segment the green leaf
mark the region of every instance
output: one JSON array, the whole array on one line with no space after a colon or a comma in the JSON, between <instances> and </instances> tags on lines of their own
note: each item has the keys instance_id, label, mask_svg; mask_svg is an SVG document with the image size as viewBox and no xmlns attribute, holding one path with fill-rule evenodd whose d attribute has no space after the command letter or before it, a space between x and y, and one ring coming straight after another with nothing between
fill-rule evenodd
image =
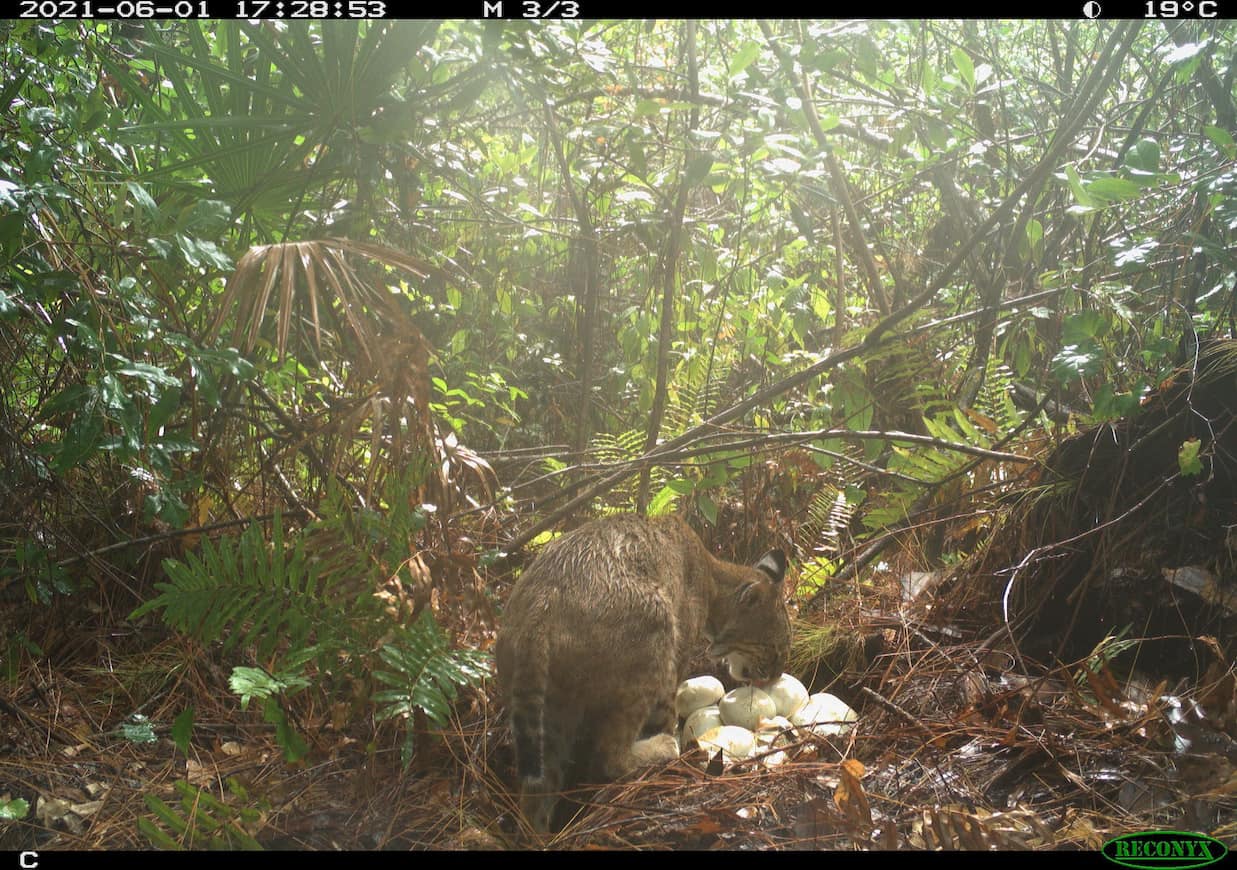
<instances>
[{"instance_id":1,"label":"green leaf","mask_svg":"<svg viewBox=\"0 0 1237 870\"><path fill-rule=\"evenodd\" d=\"M269 674L264 669L241 666L235 666L229 678L229 687L231 691L241 697L241 710L247 709L250 700L255 697L262 699L266 699L281 692L286 688L285 684Z\"/></svg>"},{"instance_id":2,"label":"green leaf","mask_svg":"<svg viewBox=\"0 0 1237 870\"><path fill-rule=\"evenodd\" d=\"M955 47L952 52L952 58L962 80L966 85L968 89L973 90L975 83L975 74L973 61L965 50L959 47Z\"/></svg>"},{"instance_id":3,"label":"green leaf","mask_svg":"<svg viewBox=\"0 0 1237 870\"><path fill-rule=\"evenodd\" d=\"M26 227L25 217L17 212L0 215L0 250L7 251L10 258L17 255L22 245ZM15 307L9 303L0 309L0 314L8 313L9 309ZM8 298L6 293L6 304Z\"/></svg>"},{"instance_id":4,"label":"green leaf","mask_svg":"<svg viewBox=\"0 0 1237 870\"><path fill-rule=\"evenodd\" d=\"M688 187L696 187L708 177L713 163L713 155L707 151L693 155L686 168L686 183Z\"/></svg>"},{"instance_id":5,"label":"green leaf","mask_svg":"<svg viewBox=\"0 0 1237 870\"><path fill-rule=\"evenodd\" d=\"M1203 128L1205 134L1212 143L1230 160L1237 158L1237 144L1230 133L1223 128L1209 125Z\"/></svg>"},{"instance_id":6,"label":"green leaf","mask_svg":"<svg viewBox=\"0 0 1237 870\"><path fill-rule=\"evenodd\" d=\"M1148 137L1140 140L1127 153L1125 162L1129 166L1148 173L1154 173L1158 171L1160 154L1159 144L1156 140Z\"/></svg>"},{"instance_id":7,"label":"green leaf","mask_svg":"<svg viewBox=\"0 0 1237 870\"><path fill-rule=\"evenodd\" d=\"M178 248L188 264L195 268L201 268L209 266L222 271L230 270L233 266L231 259L221 252L213 241L206 240L188 236L177 232L174 237Z\"/></svg>"},{"instance_id":8,"label":"green leaf","mask_svg":"<svg viewBox=\"0 0 1237 870\"><path fill-rule=\"evenodd\" d=\"M232 207L224 201L208 199L195 201L184 224L184 229L191 229L198 233L210 236L223 233L231 223L232 215Z\"/></svg>"},{"instance_id":9,"label":"green leaf","mask_svg":"<svg viewBox=\"0 0 1237 870\"><path fill-rule=\"evenodd\" d=\"M648 516L659 516L671 512L678 497L679 493L673 488L667 485L661 488L650 501L647 510Z\"/></svg>"},{"instance_id":10,"label":"green leaf","mask_svg":"<svg viewBox=\"0 0 1237 870\"><path fill-rule=\"evenodd\" d=\"M701 513L710 525L716 526L718 517L718 508L716 504L710 496L703 492L696 493L696 504Z\"/></svg>"},{"instance_id":11,"label":"green leaf","mask_svg":"<svg viewBox=\"0 0 1237 870\"><path fill-rule=\"evenodd\" d=\"M1209 46L1210 40L1205 39L1199 42L1188 43L1168 49L1165 53L1164 58L1165 62L1171 65L1181 64L1196 58Z\"/></svg>"},{"instance_id":12,"label":"green leaf","mask_svg":"<svg viewBox=\"0 0 1237 870\"><path fill-rule=\"evenodd\" d=\"M1139 405L1139 400L1137 395L1131 392L1116 393L1110 384L1103 384L1096 392L1092 407L1092 417L1096 422L1121 419L1137 412Z\"/></svg>"},{"instance_id":13,"label":"green leaf","mask_svg":"<svg viewBox=\"0 0 1237 870\"><path fill-rule=\"evenodd\" d=\"M1029 261L1041 255L1043 248L1043 239L1044 231L1042 223L1036 219L1032 218L1027 223L1025 230L1025 238L1019 246L1020 257L1025 261Z\"/></svg>"},{"instance_id":14,"label":"green leaf","mask_svg":"<svg viewBox=\"0 0 1237 870\"><path fill-rule=\"evenodd\" d=\"M733 78L737 76L745 70L761 53L761 45L756 42L746 42L736 53L732 59L728 72L729 76Z\"/></svg>"},{"instance_id":15,"label":"green leaf","mask_svg":"<svg viewBox=\"0 0 1237 870\"><path fill-rule=\"evenodd\" d=\"M194 722L194 711L192 707L188 707L179 714L174 721L171 733L173 741L183 754L188 755Z\"/></svg>"},{"instance_id":16,"label":"green leaf","mask_svg":"<svg viewBox=\"0 0 1237 870\"><path fill-rule=\"evenodd\" d=\"M181 381L177 378L168 374L160 367L144 363L125 360L123 365L116 369L115 373L137 378L149 384L167 387L181 387Z\"/></svg>"},{"instance_id":17,"label":"green leaf","mask_svg":"<svg viewBox=\"0 0 1237 870\"><path fill-rule=\"evenodd\" d=\"M147 818L142 817L137 820L138 829L156 848L171 851L182 851L186 848L157 826L154 822ZM149 798L153 796L145 796Z\"/></svg>"},{"instance_id":18,"label":"green leaf","mask_svg":"<svg viewBox=\"0 0 1237 870\"><path fill-rule=\"evenodd\" d=\"M1099 372L1102 367L1102 354L1097 345L1089 341L1077 345L1073 344L1066 345L1053 357L1051 368L1053 375L1061 384L1068 384Z\"/></svg>"},{"instance_id":19,"label":"green leaf","mask_svg":"<svg viewBox=\"0 0 1237 870\"><path fill-rule=\"evenodd\" d=\"M1081 178L1073 165L1066 165L1063 171L1065 178L1077 204L1083 209L1090 210L1096 207L1097 203L1084 187Z\"/></svg>"},{"instance_id":20,"label":"green leaf","mask_svg":"<svg viewBox=\"0 0 1237 870\"><path fill-rule=\"evenodd\" d=\"M1198 438L1191 438L1183 442L1178 452L1178 463L1181 474L1187 477L1198 475L1203 471L1203 466L1199 455L1202 444Z\"/></svg>"},{"instance_id":21,"label":"green leaf","mask_svg":"<svg viewBox=\"0 0 1237 870\"><path fill-rule=\"evenodd\" d=\"M158 220L160 216L158 205L143 186L135 182L127 182L126 186L138 206L146 213L147 217L153 221Z\"/></svg>"},{"instance_id":22,"label":"green leaf","mask_svg":"<svg viewBox=\"0 0 1237 870\"><path fill-rule=\"evenodd\" d=\"M29 808L28 802L25 799L19 798L7 800L0 800L0 821L6 821L19 820L23 818L27 815Z\"/></svg>"},{"instance_id":23,"label":"green leaf","mask_svg":"<svg viewBox=\"0 0 1237 870\"><path fill-rule=\"evenodd\" d=\"M1110 202L1118 202L1136 198L1142 194L1142 186L1130 179L1114 177L1110 178L1099 178L1086 182L1086 191L1096 198Z\"/></svg>"},{"instance_id":24,"label":"green leaf","mask_svg":"<svg viewBox=\"0 0 1237 870\"><path fill-rule=\"evenodd\" d=\"M308 752L308 747L304 740L290 724L284 711L280 705L277 698L272 697L267 699L264 705L264 721L276 725L276 741L284 751L285 760L293 764L303 758Z\"/></svg>"}]
</instances>

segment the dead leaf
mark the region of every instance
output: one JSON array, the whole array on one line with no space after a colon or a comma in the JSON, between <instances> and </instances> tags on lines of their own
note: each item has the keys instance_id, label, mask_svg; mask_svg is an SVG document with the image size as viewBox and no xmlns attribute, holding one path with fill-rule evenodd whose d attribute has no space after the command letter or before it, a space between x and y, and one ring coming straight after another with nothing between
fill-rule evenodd
<instances>
[{"instance_id":1,"label":"dead leaf","mask_svg":"<svg viewBox=\"0 0 1237 870\"><path fill-rule=\"evenodd\" d=\"M856 759L846 759L840 766L840 782L834 793L834 803L850 820L870 828L873 824L870 806L860 783L860 779L865 771L863 764Z\"/></svg>"}]
</instances>

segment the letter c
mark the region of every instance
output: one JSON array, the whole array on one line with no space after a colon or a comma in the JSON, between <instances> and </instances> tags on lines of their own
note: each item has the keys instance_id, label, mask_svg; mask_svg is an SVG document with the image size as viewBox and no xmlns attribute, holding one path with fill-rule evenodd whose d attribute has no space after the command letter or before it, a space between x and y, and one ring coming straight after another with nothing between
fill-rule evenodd
<instances>
[{"instance_id":1,"label":"letter c","mask_svg":"<svg viewBox=\"0 0 1237 870\"><path fill-rule=\"evenodd\" d=\"M38 852L26 851L20 853L18 861L19 867L23 870L34 870L39 867Z\"/></svg>"}]
</instances>

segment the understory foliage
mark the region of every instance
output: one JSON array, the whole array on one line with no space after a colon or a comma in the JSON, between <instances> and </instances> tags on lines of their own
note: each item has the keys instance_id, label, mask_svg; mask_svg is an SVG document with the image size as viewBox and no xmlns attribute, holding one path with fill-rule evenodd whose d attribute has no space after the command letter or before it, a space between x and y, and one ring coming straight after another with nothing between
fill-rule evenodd
<instances>
[{"instance_id":1,"label":"understory foliage","mask_svg":"<svg viewBox=\"0 0 1237 870\"><path fill-rule=\"evenodd\" d=\"M221 642L225 657L238 646L249 648L264 667L235 666L229 684L245 708L253 697L262 700L265 719L277 725L277 737L289 761L301 759L308 747L289 722L283 703L311 685L332 693L344 693L348 686L375 680L386 688L371 695L377 720L397 718L405 724L404 759L410 760L416 734L411 725L418 711L435 727L444 727L460 686L479 686L489 672L487 658L477 650L453 649L427 607L412 619L410 601L401 599L397 570L389 574L391 549L379 550L368 564L352 561L371 541L340 500L328 500L326 507L339 512L312 523L286 544L283 519L278 511L271 519L269 543L261 524L253 524L236 539L204 540L198 552L163 562L167 581L154 584L159 593L132 613L132 619L157 610L167 625L205 644ZM425 522L419 512L396 508L387 519L392 530Z\"/></svg>"},{"instance_id":2,"label":"understory foliage","mask_svg":"<svg viewBox=\"0 0 1237 870\"><path fill-rule=\"evenodd\" d=\"M0 595L46 617L72 597L96 593L139 621L152 612L226 661L242 703L257 698L290 758L306 750L293 715L296 699L348 691L356 728L392 718L442 727L461 687L477 685L517 551L577 514L610 509L684 513L734 559L777 545L794 550L805 600L862 569L896 540L924 569L958 563L997 525L1030 460L1084 426L1136 416L1173 370L1194 365L1206 336L1231 335L1237 315L1237 117L1232 90L1237 35L1226 21L186 21L139 22L0 21L0 526ZM0 673L56 654L34 618L0 635Z\"/></svg>"}]
</instances>

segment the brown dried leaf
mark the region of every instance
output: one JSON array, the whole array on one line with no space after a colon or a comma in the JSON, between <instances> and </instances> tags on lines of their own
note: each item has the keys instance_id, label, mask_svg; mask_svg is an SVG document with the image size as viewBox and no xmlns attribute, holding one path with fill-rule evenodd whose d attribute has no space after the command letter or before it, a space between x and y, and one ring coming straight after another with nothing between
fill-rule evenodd
<instances>
[{"instance_id":1,"label":"brown dried leaf","mask_svg":"<svg viewBox=\"0 0 1237 870\"><path fill-rule=\"evenodd\" d=\"M860 779L865 771L864 765L856 759L846 759L840 766L840 782L834 793L834 803L851 821L870 828L873 824L870 806L860 783Z\"/></svg>"}]
</instances>

